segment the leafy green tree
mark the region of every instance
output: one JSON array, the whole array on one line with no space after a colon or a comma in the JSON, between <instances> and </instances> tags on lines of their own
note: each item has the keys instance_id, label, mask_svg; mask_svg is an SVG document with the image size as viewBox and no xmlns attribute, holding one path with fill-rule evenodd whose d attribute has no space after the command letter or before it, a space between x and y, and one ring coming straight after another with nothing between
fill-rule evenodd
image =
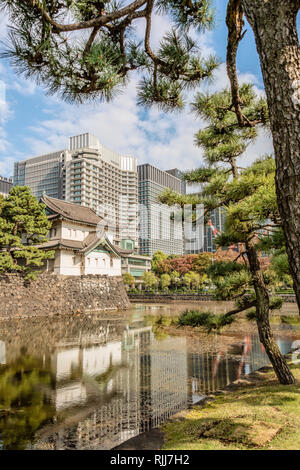
<instances>
[{"instance_id":1,"label":"leafy green tree","mask_svg":"<svg viewBox=\"0 0 300 470\"><path fill-rule=\"evenodd\" d=\"M159 281L158 279L153 272L149 271L150 272L144 272L142 279L147 290L154 288L156 288L158 285Z\"/></svg>"},{"instance_id":2,"label":"leafy green tree","mask_svg":"<svg viewBox=\"0 0 300 470\"><path fill-rule=\"evenodd\" d=\"M183 282L185 286L189 289L191 288L194 289L198 289L201 283L201 277L198 273L191 271L190 271L183 276Z\"/></svg>"},{"instance_id":3,"label":"leafy green tree","mask_svg":"<svg viewBox=\"0 0 300 470\"><path fill-rule=\"evenodd\" d=\"M158 250L153 255L151 263L151 267L153 272L157 274L158 272L159 264L164 261L167 260L168 256L164 253L162 251Z\"/></svg>"},{"instance_id":4,"label":"leafy green tree","mask_svg":"<svg viewBox=\"0 0 300 470\"><path fill-rule=\"evenodd\" d=\"M193 289L198 289L201 283L201 278L199 274L200 273L193 272L193 270L190 274L191 278L191 285Z\"/></svg>"},{"instance_id":5,"label":"leafy green tree","mask_svg":"<svg viewBox=\"0 0 300 470\"><path fill-rule=\"evenodd\" d=\"M170 274L171 282L171 286L175 288L176 289L181 285L181 281L179 272L177 271L172 271Z\"/></svg>"},{"instance_id":6,"label":"leafy green tree","mask_svg":"<svg viewBox=\"0 0 300 470\"><path fill-rule=\"evenodd\" d=\"M193 262L193 271L194 271L202 275L204 275L207 271L211 265L212 261L213 255L212 253L204 253L206 252L198 254L194 259Z\"/></svg>"},{"instance_id":7,"label":"leafy green tree","mask_svg":"<svg viewBox=\"0 0 300 470\"><path fill-rule=\"evenodd\" d=\"M34 279L36 276L35 269L42 266L45 260L53 258L55 252L42 250L37 246L48 240L47 235L51 226L45 213L45 205L41 204L32 194L28 187L20 187L16 186L11 189L6 199L0 199L0 273L15 272L25 273L27 279Z\"/></svg>"},{"instance_id":8,"label":"leafy green tree","mask_svg":"<svg viewBox=\"0 0 300 470\"><path fill-rule=\"evenodd\" d=\"M162 289L163 290L167 290L171 284L171 276L168 274L162 274L160 277L160 286Z\"/></svg>"},{"instance_id":9,"label":"leafy green tree","mask_svg":"<svg viewBox=\"0 0 300 470\"><path fill-rule=\"evenodd\" d=\"M184 274L182 278L183 285L188 289L192 288L191 287L192 279L190 272L187 272L189 273Z\"/></svg>"},{"instance_id":10,"label":"leafy green tree","mask_svg":"<svg viewBox=\"0 0 300 470\"><path fill-rule=\"evenodd\" d=\"M129 287L129 288L134 286L135 282L135 278L129 273L124 273L122 276L124 284Z\"/></svg>"}]
</instances>

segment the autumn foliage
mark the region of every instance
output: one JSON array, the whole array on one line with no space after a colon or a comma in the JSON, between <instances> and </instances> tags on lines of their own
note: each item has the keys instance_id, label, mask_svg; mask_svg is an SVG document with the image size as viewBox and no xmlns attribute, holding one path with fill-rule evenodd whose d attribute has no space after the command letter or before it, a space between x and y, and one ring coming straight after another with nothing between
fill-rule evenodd
<instances>
[{"instance_id":1,"label":"autumn foliage","mask_svg":"<svg viewBox=\"0 0 300 470\"><path fill-rule=\"evenodd\" d=\"M238 255L237 251L232 249L226 250L219 249L216 253L210 253L206 252L198 254L179 255L177 256L173 255L169 256L161 256L156 260L155 264L152 268L156 275L169 274L175 271L181 276L192 271L200 274L204 274L213 261L233 261Z\"/></svg>"}]
</instances>

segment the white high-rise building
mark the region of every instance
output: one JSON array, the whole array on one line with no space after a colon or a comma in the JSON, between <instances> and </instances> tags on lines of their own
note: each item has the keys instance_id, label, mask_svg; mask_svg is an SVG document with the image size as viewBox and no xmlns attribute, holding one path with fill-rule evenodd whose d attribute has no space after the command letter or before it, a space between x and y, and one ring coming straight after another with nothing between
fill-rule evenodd
<instances>
[{"instance_id":1,"label":"white high-rise building","mask_svg":"<svg viewBox=\"0 0 300 470\"><path fill-rule=\"evenodd\" d=\"M39 198L45 193L50 196L93 208L101 215L109 218L116 228L116 243L121 244L121 240L133 240L138 247L138 179L136 157L120 155L107 148L100 143L97 137L87 133L70 138L69 149L27 159L27 160L15 163L14 180L14 185L26 185L30 187L34 195Z\"/></svg>"}]
</instances>

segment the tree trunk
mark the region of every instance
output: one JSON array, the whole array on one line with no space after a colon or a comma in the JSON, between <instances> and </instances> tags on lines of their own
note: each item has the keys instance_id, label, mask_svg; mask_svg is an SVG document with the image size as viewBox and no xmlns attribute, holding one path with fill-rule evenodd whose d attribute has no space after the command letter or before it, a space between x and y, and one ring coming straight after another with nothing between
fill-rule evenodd
<instances>
[{"instance_id":1,"label":"tree trunk","mask_svg":"<svg viewBox=\"0 0 300 470\"><path fill-rule=\"evenodd\" d=\"M269 320L269 295L265 285L262 273L260 268L260 264L254 244L250 242L251 243L246 243L246 250L249 262L250 270L252 275L256 296L256 318L260 341L263 345L276 374L280 384L287 385L295 383L295 378L290 370L286 361L274 339Z\"/></svg>"},{"instance_id":2,"label":"tree trunk","mask_svg":"<svg viewBox=\"0 0 300 470\"><path fill-rule=\"evenodd\" d=\"M261 66L270 114L270 119L276 162L276 184L278 203L285 236L290 268L299 309L300 313L300 50L296 24L296 18L300 5L300 0L242 0L242 5L247 18L254 32L258 52L260 59Z\"/></svg>"}]
</instances>

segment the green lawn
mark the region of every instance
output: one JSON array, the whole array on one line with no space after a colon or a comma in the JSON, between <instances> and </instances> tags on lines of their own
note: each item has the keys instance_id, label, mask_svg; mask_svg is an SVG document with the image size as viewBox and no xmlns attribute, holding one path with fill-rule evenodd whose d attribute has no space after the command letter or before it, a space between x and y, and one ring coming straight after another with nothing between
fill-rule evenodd
<instances>
[{"instance_id":1,"label":"green lawn","mask_svg":"<svg viewBox=\"0 0 300 470\"><path fill-rule=\"evenodd\" d=\"M262 372L257 372L254 378L246 380L241 385L235 386L224 394L216 397L214 401L207 403L204 407L196 406L184 414L184 419L179 418L165 424L162 428L165 434L165 440L164 449L169 450L173 449L180 450L221 450L260 449L272 450L287 449L300 449L300 364L291 368L298 382L296 385L286 386L279 385L272 371Z\"/></svg>"}]
</instances>

